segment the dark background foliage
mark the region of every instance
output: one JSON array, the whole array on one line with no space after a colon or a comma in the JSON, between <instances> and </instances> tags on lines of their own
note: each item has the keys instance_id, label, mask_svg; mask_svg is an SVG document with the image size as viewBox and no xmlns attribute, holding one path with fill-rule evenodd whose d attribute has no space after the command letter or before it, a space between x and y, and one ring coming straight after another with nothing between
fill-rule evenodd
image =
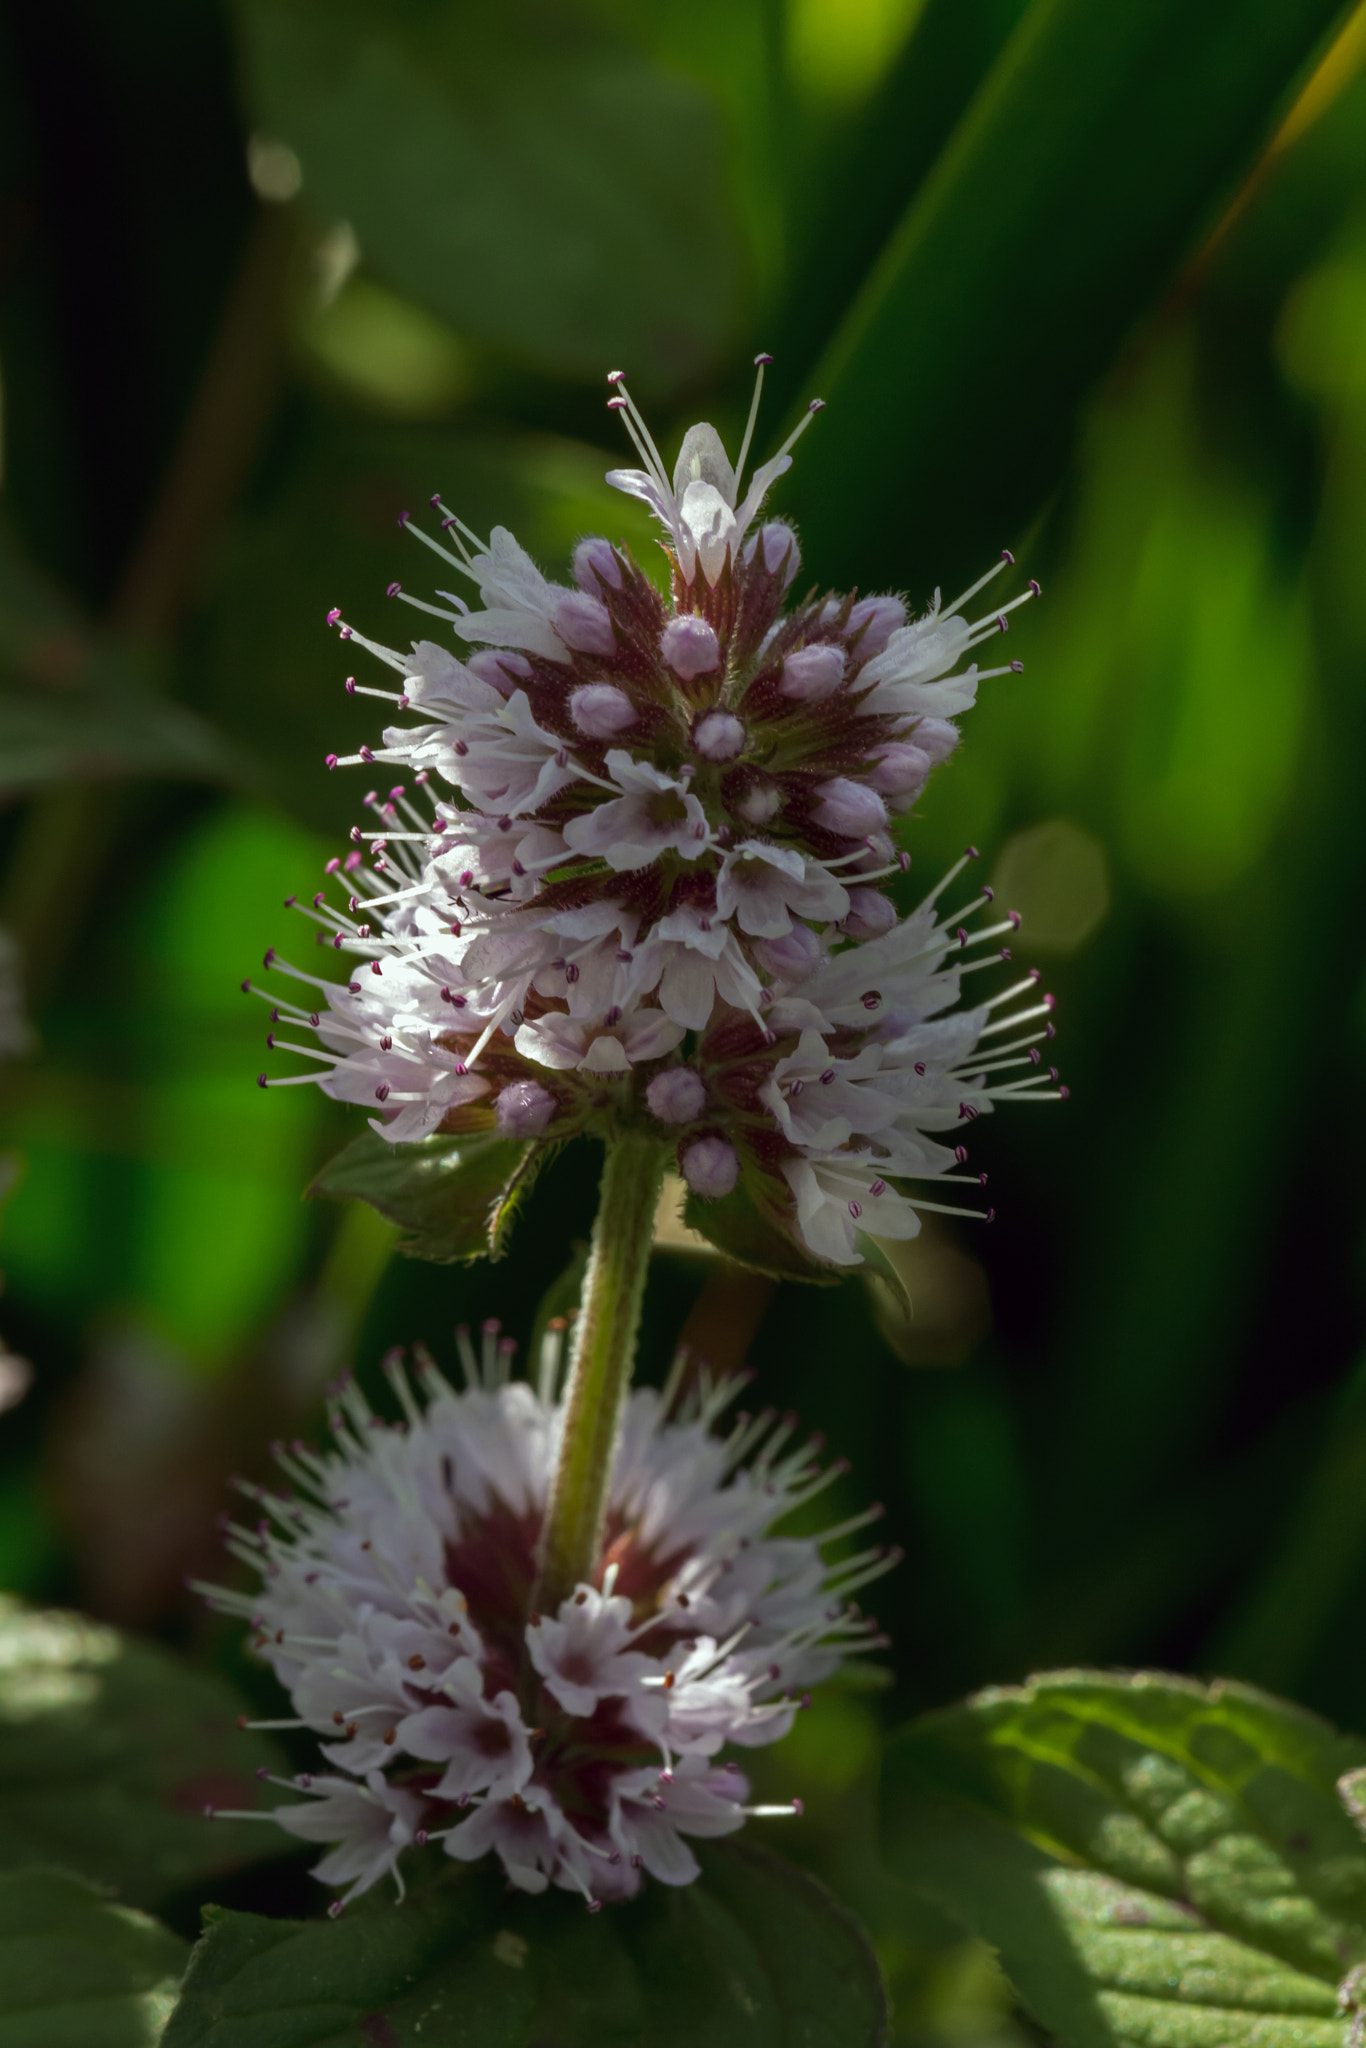
<instances>
[{"instance_id":1,"label":"dark background foliage","mask_svg":"<svg viewBox=\"0 0 1366 2048\"><path fill-rule=\"evenodd\" d=\"M585 1234L596 1162L572 1151L537 1186L506 1263L463 1272L391 1258L392 1231L368 1210L299 1199L354 1125L309 1089L257 1092L263 1018L237 989L352 820L362 787L321 762L374 727L321 623L332 603L382 636L389 580L425 581L395 516L439 488L477 528L506 522L554 573L585 530L649 535L601 476L622 453L600 378L625 367L667 447L692 417L736 430L758 346L777 356L764 435L817 391L830 402L773 503L800 526L811 579L948 594L1009 544L1045 592L1011 628L1025 676L991 684L904 836L923 886L971 839L1026 917L1018 950L1056 989L1068 1105L1002 1114L976 1133L997 1221L929 1231L914 1257L910 1324L873 1285L774 1290L677 1241L661 1245L647 1306L646 1373L659 1373L679 1332L824 1430L909 1556L875 1601L894 1636L890 1689L832 1693L768 1767L811 1811L782 1845L825 1871L873 1925L909 2037L986 2035L1007 2025L988 1963L877 1873L869 1822L879 1726L987 1682L1070 1661L1233 1672L1366 1729L1366 1413L1360 1177L1366 454L1366 23L1311 0L1139 0L1102 9L1062 0L700 0L691 8L336 0L59 0L8 7L0 37L0 517L0 919L16 943L34 1041L4 1064L3 1335L35 1377L0 1422L0 1574L9 1589L142 1629L256 1684L235 1643L205 1629L180 1581L208 1559L230 1472L312 1417L328 1376L419 1336L448 1357L453 1323L497 1314L523 1343Z\"/></svg>"}]
</instances>

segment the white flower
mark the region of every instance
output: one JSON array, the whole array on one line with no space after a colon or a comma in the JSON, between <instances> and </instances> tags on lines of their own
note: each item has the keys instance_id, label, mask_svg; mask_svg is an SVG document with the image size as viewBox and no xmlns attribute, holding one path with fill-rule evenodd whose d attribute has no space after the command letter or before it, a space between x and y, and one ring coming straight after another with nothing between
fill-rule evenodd
<instances>
[{"instance_id":1,"label":"white flower","mask_svg":"<svg viewBox=\"0 0 1366 2048\"><path fill-rule=\"evenodd\" d=\"M409 1842L439 1841L461 1861L496 1853L516 1887L577 1889L593 1905L637 1891L644 1871L677 1885L697 1875L686 1836L726 1833L743 1824L748 1789L736 1766L715 1761L727 1744L755 1747L787 1732L803 1688L880 1640L847 1597L896 1559L877 1548L828 1566L820 1546L871 1519L876 1509L819 1537L778 1537L772 1529L841 1470L816 1466L813 1446L787 1447L791 1424L741 1423L728 1439L712 1432L739 1383L711 1387L704 1374L687 1397L638 1389L627 1400L608 1494L606 1554L596 1574L549 1615L530 1612L538 1545L564 1416L553 1395L559 1356L546 1353L540 1394L506 1377L508 1351L487 1325L482 1362L462 1336L469 1389L457 1395L423 1357L418 1402L395 1355L386 1364L404 1422L382 1423L349 1385L331 1416L334 1449L280 1451L293 1497L247 1488L261 1507L256 1530L234 1529L230 1546L262 1580L251 1594L201 1588L212 1601L251 1618L256 1646L292 1697L299 1724L317 1734L332 1772L291 1782L302 1798L273 1809L281 1826L330 1847L316 1874L355 1895L392 1870Z\"/></svg>"},{"instance_id":2,"label":"white flower","mask_svg":"<svg viewBox=\"0 0 1366 2048\"><path fill-rule=\"evenodd\" d=\"M1036 588L977 616L975 601L1009 556L947 607L936 597L918 620L895 595L787 600L800 555L791 528L759 517L767 489L789 467L792 442L745 480L766 358L735 464L710 424L690 427L670 473L618 376L612 397L644 464L610 479L655 511L671 566L667 599L624 549L592 536L573 552L574 588L550 581L503 527L483 541L434 498L441 537L400 522L480 598L404 599L447 623L463 657L423 638L405 653L333 624L395 672L393 690L362 688L397 707L380 746L353 757L407 778L364 797L371 817L305 911L350 971L341 983L269 960L308 985L298 1005L275 1001L273 1045L319 1063L318 1085L369 1110L373 1127L396 1144L479 1129L549 1144L585 1128L604 1136L631 1119L688 1032L705 1035L694 1064L708 1078L722 1043L757 1047L758 1064L707 1100L749 1190L799 1240L813 1199L781 1170L788 1146L809 1159L870 1146L882 1177L942 1172L946 1151L925 1137L1014 1090L969 1087L975 1037L997 1031L989 1006L927 1036L926 1024L958 1003L959 971L932 910L903 922L886 887L910 862L893 839L893 815L914 803L986 674L971 657ZM805 1073L812 1031L825 1043L829 1083ZM790 1094L799 1085L827 1090L824 1108ZM725 1173L701 1173L697 1190L720 1189ZM882 991L871 1022L863 997Z\"/></svg>"}]
</instances>

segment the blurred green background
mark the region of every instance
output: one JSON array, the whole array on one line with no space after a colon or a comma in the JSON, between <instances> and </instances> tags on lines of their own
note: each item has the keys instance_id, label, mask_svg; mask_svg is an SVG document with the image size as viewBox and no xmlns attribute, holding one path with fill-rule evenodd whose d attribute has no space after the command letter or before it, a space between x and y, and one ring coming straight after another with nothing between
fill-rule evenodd
<instances>
[{"instance_id":1,"label":"blurred green background","mask_svg":"<svg viewBox=\"0 0 1366 2048\"><path fill-rule=\"evenodd\" d=\"M910 1555L875 1600L895 1639L887 1691L836 1691L767 1766L811 1815L785 1838L866 1913L892 1975L904 2038L953 2042L1009 2031L990 1960L881 1880L871 1838L878 1725L981 1684L1072 1661L1236 1672L1366 1729L1366 1394L1361 1186L1366 713L1366 16L1306 0L1112 0L699 0L685 12L618 1L478 9L447 0L15 1L0 33L0 717L3 1143L0 1580L237 1664L194 1613L180 1578L207 1560L232 1469L263 1469L269 1439L311 1417L332 1372L420 1336L446 1356L456 1320L498 1314L523 1342L582 1239L596 1161L571 1152L541 1181L507 1264L464 1272L391 1259L392 1232L368 1211L301 1201L300 1188L356 1126L312 1090L257 1091L265 1018L237 989L353 820L363 785L322 765L375 729L322 622L330 605L381 637L401 632L384 587L426 580L395 519L439 488L476 528L506 522L554 574L582 533L603 527L651 553L644 517L601 482L625 451L603 406L605 371L624 367L667 449L693 417L736 431L758 347L777 356L760 449L813 393L830 402L772 503L800 527L810 579L949 596L1008 544L1045 592L1011 627L1025 675L991 683L903 836L915 859L908 902L971 840L1025 921L1018 949L1056 989L1067 1106L1005 1113L977 1133L997 1222L928 1232L913 1254L911 1322L869 1284L775 1291L665 1237L647 1303L646 1373L659 1372L679 1329L824 1430Z\"/></svg>"}]
</instances>

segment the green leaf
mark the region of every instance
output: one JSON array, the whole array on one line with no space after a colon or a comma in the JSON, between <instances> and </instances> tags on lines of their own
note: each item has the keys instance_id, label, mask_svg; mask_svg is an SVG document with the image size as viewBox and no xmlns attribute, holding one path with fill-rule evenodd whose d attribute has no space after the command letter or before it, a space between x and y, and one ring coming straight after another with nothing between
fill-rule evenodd
<instances>
[{"instance_id":1,"label":"green leaf","mask_svg":"<svg viewBox=\"0 0 1366 2048\"><path fill-rule=\"evenodd\" d=\"M32 1608L0 1595L0 1870L33 1863L61 1863L143 1905L294 1846L275 1829L248 1822L206 1821L204 1807L251 1809L258 1805L256 1770L284 1768L276 1746L236 1725L242 1703L218 1678L193 1671L165 1651L73 1614Z\"/></svg>"},{"instance_id":2,"label":"green leaf","mask_svg":"<svg viewBox=\"0 0 1366 2048\"><path fill-rule=\"evenodd\" d=\"M691 1193L684 1206L684 1222L737 1263L776 1279L802 1280L821 1285L836 1285L842 1274L813 1260L791 1237L764 1214L742 1182L728 1196L705 1200Z\"/></svg>"},{"instance_id":3,"label":"green leaf","mask_svg":"<svg viewBox=\"0 0 1366 2048\"><path fill-rule=\"evenodd\" d=\"M486 17L481 11L324 0L249 0L242 13L250 85L259 121L298 152L312 205L352 223L364 253L391 283L448 317L462 334L507 350L539 371L599 380L618 358L655 386L693 378L715 358L731 330L742 278L724 179L720 112L708 93L592 29L588 17L517 0Z\"/></svg>"},{"instance_id":4,"label":"green leaf","mask_svg":"<svg viewBox=\"0 0 1366 2048\"><path fill-rule=\"evenodd\" d=\"M812 380L832 410L804 442L791 487L808 563L825 580L912 587L918 603L935 583L984 568L989 551L1018 532L1063 474L1079 405L1250 162L1291 82L1339 11L1339 0L1215 0L1193 11L1176 0L1034 0L906 210ZM865 514L850 519L851 487Z\"/></svg>"},{"instance_id":5,"label":"green leaf","mask_svg":"<svg viewBox=\"0 0 1366 2048\"><path fill-rule=\"evenodd\" d=\"M530 1155L547 1149L532 1142L503 1138L491 1132L455 1136L437 1135L413 1144L393 1146L369 1130L350 1142L311 1183L309 1194L365 1200L405 1232L396 1248L406 1256L449 1264L502 1255L511 1216L537 1166Z\"/></svg>"},{"instance_id":6,"label":"green leaf","mask_svg":"<svg viewBox=\"0 0 1366 2048\"><path fill-rule=\"evenodd\" d=\"M28 1869L0 1877L0 2048L152 2048L160 2041L189 1954L186 1943L144 1914L106 1901L94 1885L62 1872Z\"/></svg>"},{"instance_id":7,"label":"green leaf","mask_svg":"<svg viewBox=\"0 0 1366 2048\"><path fill-rule=\"evenodd\" d=\"M876 1964L859 1930L814 1880L761 1849L728 1843L703 1849L703 1880L682 1890L653 1886L637 1901L588 1917L581 1901L554 1894L535 1899L509 1892L495 1873L443 1878L398 1906L387 1896L337 1922L293 1923L225 1913L197 1947L164 2048L427 2048L625 2048L866 2048L886 2041L886 2007Z\"/></svg>"},{"instance_id":8,"label":"green leaf","mask_svg":"<svg viewBox=\"0 0 1366 2048\"><path fill-rule=\"evenodd\" d=\"M888 1844L894 1868L999 1950L1004 1967L1039 2022L1072 2048L1108 2048L1141 2041L1148 2048L1341 2048L1336 1989L1352 1963L1366 1956L1366 1853L1336 1795L1338 1777L1366 1757L1366 1748L1317 1718L1249 1687L1146 1674L1112 1675L1071 1671L1037 1677L1021 1688L996 1689L914 1723L890 1746L885 1777Z\"/></svg>"},{"instance_id":9,"label":"green leaf","mask_svg":"<svg viewBox=\"0 0 1366 2048\"><path fill-rule=\"evenodd\" d=\"M87 629L73 609L8 546L0 545L0 788L13 792L63 778L100 779L129 774L154 774L213 780L240 779L248 773L246 761L197 715L152 693L125 652Z\"/></svg>"}]
</instances>

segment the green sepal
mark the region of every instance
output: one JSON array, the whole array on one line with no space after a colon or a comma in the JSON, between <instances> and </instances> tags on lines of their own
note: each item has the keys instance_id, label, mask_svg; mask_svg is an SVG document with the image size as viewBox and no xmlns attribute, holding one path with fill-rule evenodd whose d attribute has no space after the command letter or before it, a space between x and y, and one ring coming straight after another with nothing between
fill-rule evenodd
<instances>
[{"instance_id":1,"label":"green sepal","mask_svg":"<svg viewBox=\"0 0 1366 2048\"><path fill-rule=\"evenodd\" d=\"M813 1259L794 1239L764 1213L742 1181L728 1196L706 1200L690 1192L684 1208L684 1222L736 1263L778 1280L798 1280L820 1285L838 1284L840 1272Z\"/></svg>"},{"instance_id":2,"label":"green sepal","mask_svg":"<svg viewBox=\"0 0 1366 2048\"><path fill-rule=\"evenodd\" d=\"M0 1875L0 2048L143 2048L160 2042L188 1958L187 1944L140 1911L110 1901L90 1882L62 1871L29 1868Z\"/></svg>"},{"instance_id":3,"label":"green sepal","mask_svg":"<svg viewBox=\"0 0 1366 2048\"><path fill-rule=\"evenodd\" d=\"M998 1950L1004 1967L1035 2019L1070 2048L1341 2048L1338 1983L1366 1953L1366 1853L1336 1795L1339 1777L1366 1757L1366 1747L1308 1713L1243 1685L1163 1676L1065 1671L986 1693L912 1724L888 1748L884 1778L887 1844L893 1868Z\"/></svg>"},{"instance_id":4,"label":"green sepal","mask_svg":"<svg viewBox=\"0 0 1366 2048\"><path fill-rule=\"evenodd\" d=\"M500 1870L455 1871L436 1851L400 1906L386 1884L337 1921L293 1922L228 1912L199 1940L163 2048L369 2048L425 2048L431 2043L498 2048L698 2048L881 2048L887 2037L886 2002L876 1962L859 1928L815 1880L754 1844L701 1845L702 1878L684 1888L651 1884L639 1899L588 1916L582 1899L554 1891L534 1898L508 1890Z\"/></svg>"},{"instance_id":5,"label":"green sepal","mask_svg":"<svg viewBox=\"0 0 1366 2048\"><path fill-rule=\"evenodd\" d=\"M913 1313L913 1302L908 1288L900 1271L885 1249L882 1241L863 1231L855 1231L856 1247L864 1262L865 1270L877 1275L891 1288L896 1298L908 1316Z\"/></svg>"},{"instance_id":6,"label":"green sepal","mask_svg":"<svg viewBox=\"0 0 1366 2048\"><path fill-rule=\"evenodd\" d=\"M313 1180L307 1194L366 1201L404 1232L395 1248L405 1256L441 1263L462 1263L503 1254L512 1217L546 1150L538 1141L503 1138L495 1132L453 1135L438 1134L416 1143L395 1146L368 1130L346 1145Z\"/></svg>"}]
</instances>

